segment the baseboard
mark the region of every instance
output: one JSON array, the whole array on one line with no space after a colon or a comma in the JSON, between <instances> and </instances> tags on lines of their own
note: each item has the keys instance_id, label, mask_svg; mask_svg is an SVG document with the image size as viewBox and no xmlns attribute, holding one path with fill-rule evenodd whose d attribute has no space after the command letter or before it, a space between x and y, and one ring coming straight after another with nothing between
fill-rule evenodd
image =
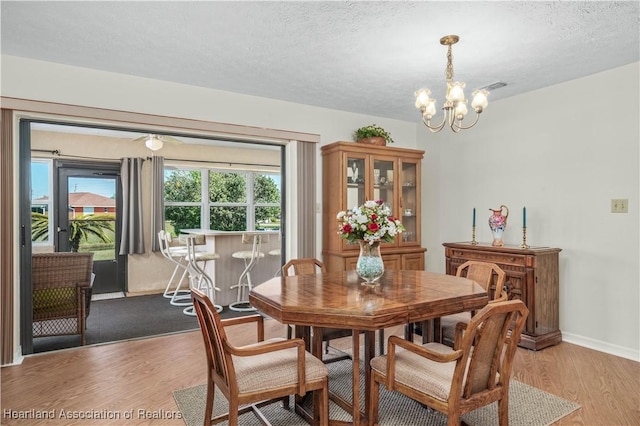
<instances>
[{"instance_id":1,"label":"baseboard","mask_svg":"<svg viewBox=\"0 0 640 426\"><path fill-rule=\"evenodd\" d=\"M640 351L636 349L620 346L570 333L563 330L562 333L562 341L578 345L584 347L613 355L640 362Z\"/></svg>"},{"instance_id":2,"label":"baseboard","mask_svg":"<svg viewBox=\"0 0 640 426\"><path fill-rule=\"evenodd\" d=\"M25 358L22 354L22 350L21 345L18 345L14 352L12 362L8 364L4 364L3 366L11 366L18 365L22 364L22 363Z\"/></svg>"}]
</instances>

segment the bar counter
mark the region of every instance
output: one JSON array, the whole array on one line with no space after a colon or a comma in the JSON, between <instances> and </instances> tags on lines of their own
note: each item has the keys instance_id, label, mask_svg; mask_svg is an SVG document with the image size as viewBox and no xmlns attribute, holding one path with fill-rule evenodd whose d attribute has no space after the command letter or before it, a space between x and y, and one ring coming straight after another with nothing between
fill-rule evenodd
<instances>
[{"instance_id":1,"label":"bar counter","mask_svg":"<svg viewBox=\"0 0 640 426\"><path fill-rule=\"evenodd\" d=\"M185 234L198 234L205 235L206 250L220 254L220 259L208 262L205 269L215 284L221 291L216 292L215 303L226 307L231 303L236 302L238 290L229 288L236 284L245 267L244 262L240 259L232 258L232 253L239 251L251 250L252 244L242 244L242 235L246 233L256 233L268 236L268 241L262 242L261 251L265 255L251 271L252 285L255 286L273 277L281 266L280 257L267 254L272 250L280 248L281 242L278 231L224 231L204 229L184 229L180 231Z\"/></svg>"}]
</instances>

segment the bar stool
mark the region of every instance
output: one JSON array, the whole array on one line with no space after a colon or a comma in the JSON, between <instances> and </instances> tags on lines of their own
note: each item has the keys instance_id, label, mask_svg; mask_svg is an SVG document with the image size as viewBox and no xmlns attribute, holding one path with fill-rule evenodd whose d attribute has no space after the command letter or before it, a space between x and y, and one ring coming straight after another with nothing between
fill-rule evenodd
<instances>
[{"instance_id":1,"label":"bar stool","mask_svg":"<svg viewBox=\"0 0 640 426\"><path fill-rule=\"evenodd\" d=\"M205 293L212 302L217 312L221 312L223 310L222 306L215 304L215 292L221 290L214 285L210 276L205 272L204 268L207 261L220 259L220 256L216 253L204 253L196 251L196 235L185 237L187 252L187 269L189 277L190 288L195 288ZM189 306L183 310L184 315L197 316L193 306ZM201 267L198 263L202 263Z\"/></svg>"},{"instance_id":2,"label":"bar stool","mask_svg":"<svg viewBox=\"0 0 640 426\"><path fill-rule=\"evenodd\" d=\"M279 248L275 249L273 249L268 252L268 255L276 257L280 260L281 256L281 249ZM278 267L275 273L274 272L274 277L276 277L280 276L282 271L281 267Z\"/></svg>"},{"instance_id":3,"label":"bar stool","mask_svg":"<svg viewBox=\"0 0 640 426\"><path fill-rule=\"evenodd\" d=\"M182 284L187 273L187 266L186 262L187 246L171 246L172 240L172 235L161 229L158 234L160 249L164 257L176 265L162 296L170 299L170 304L176 306L188 306L192 305L191 297L189 289L182 289ZM183 271L181 277L177 284L172 288L174 279L179 271Z\"/></svg>"},{"instance_id":4,"label":"bar stool","mask_svg":"<svg viewBox=\"0 0 640 426\"><path fill-rule=\"evenodd\" d=\"M239 251L232 253L232 257L238 259L242 259L245 267L238 280L238 284L230 287L230 289L238 288L237 301L229 305L229 309L239 312L244 312L257 310L251 306L248 300L248 293L252 290L251 272L260 259L266 256L261 250L261 244L268 241L268 236L257 233L244 233L242 236L242 244L252 244L252 250L247 250ZM246 283L242 281L246 279Z\"/></svg>"}]
</instances>

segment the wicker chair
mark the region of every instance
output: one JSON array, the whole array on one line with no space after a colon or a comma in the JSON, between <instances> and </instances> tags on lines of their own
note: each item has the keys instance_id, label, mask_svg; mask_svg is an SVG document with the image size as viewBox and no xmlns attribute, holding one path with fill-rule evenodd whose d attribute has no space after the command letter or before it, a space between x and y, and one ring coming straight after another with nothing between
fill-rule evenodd
<instances>
[{"instance_id":1,"label":"wicker chair","mask_svg":"<svg viewBox=\"0 0 640 426\"><path fill-rule=\"evenodd\" d=\"M45 253L32 255L32 265L33 337L81 334L81 345L85 344L86 319L91 296L91 277L93 265L93 253Z\"/></svg>"},{"instance_id":2,"label":"wicker chair","mask_svg":"<svg viewBox=\"0 0 640 426\"><path fill-rule=\"evenodd\" d=\"M371 386L369 396L369 426L378 424L379 387L382 383L390 391L397 391L429 407L447 415L449 426L460 425L461 415L498 400L498 417L500 426L508 426L508 407L509 385L513 359L528 313L526 306L519 300L490 303L478 312L468 324L460 323L456 329L454 349L439 343L428 343L421 346L395 336L389 337L388 354L371 360Z\"/></svg>"},{"instance_id":3,"label":"wicker chair","mask_svg":"<svg viewBox=\"0 0 640 426\"><path fill-rule=\"evenodd\" d=\"M305 350L303 339L274 339L264 340L264 330L263 317L257 314L221 320L210 299L197 288L192 288L192 296L204 342L207 361L207 391L204 420L204 425L209 426L228 419L229 426L237 426L239 415L252 410L263 425L268 423L257 407L282 399L288 408L288 396L295 394L302 396L308 391L313 391L314 417L312 422L314 426L328 426L328 370L324 364ZM225 328L233 325L246 324L252 322L257 325L257 343L239 347L234 345L228 340ZM216 386L229 402L229 412L213 419L214 396Z\"/></svg>"}]
</instances>

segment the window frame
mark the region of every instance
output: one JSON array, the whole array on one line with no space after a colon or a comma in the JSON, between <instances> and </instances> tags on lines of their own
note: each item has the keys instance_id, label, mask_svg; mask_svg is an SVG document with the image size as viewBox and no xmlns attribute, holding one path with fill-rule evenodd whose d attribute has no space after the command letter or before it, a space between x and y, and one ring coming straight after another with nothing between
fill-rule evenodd
<instances>
[{"instance_id":1,"label":"window frame","mask_svg":"<svg viewBox=\"0 0 640 426\"><path fill-rule=\"evenodd\" d=\"M254 203L254 184L257 175L278 175L282 177L282 173L255 171L257 170L246 170L228 169L212 167L190 166L180 164L173 165L169 163L164 165L164 171L168 170L199 171L201 175L201 202L188 202L166 201L163 194L164 207L179 207L196 206L200 207L200 228L211 230L211 223L210 216L212 207L244 207L246 211L245 231L256 231L255 220L256 214L256 208L263 207L276 207L282 209L281 201L283 196L282 185L280 185L280 201L268 203L262 202ZM237 174L245 176L245 202L212 202L209 198L209 172L230 174L229 173Z\"/></svg>"}]
</instances>

